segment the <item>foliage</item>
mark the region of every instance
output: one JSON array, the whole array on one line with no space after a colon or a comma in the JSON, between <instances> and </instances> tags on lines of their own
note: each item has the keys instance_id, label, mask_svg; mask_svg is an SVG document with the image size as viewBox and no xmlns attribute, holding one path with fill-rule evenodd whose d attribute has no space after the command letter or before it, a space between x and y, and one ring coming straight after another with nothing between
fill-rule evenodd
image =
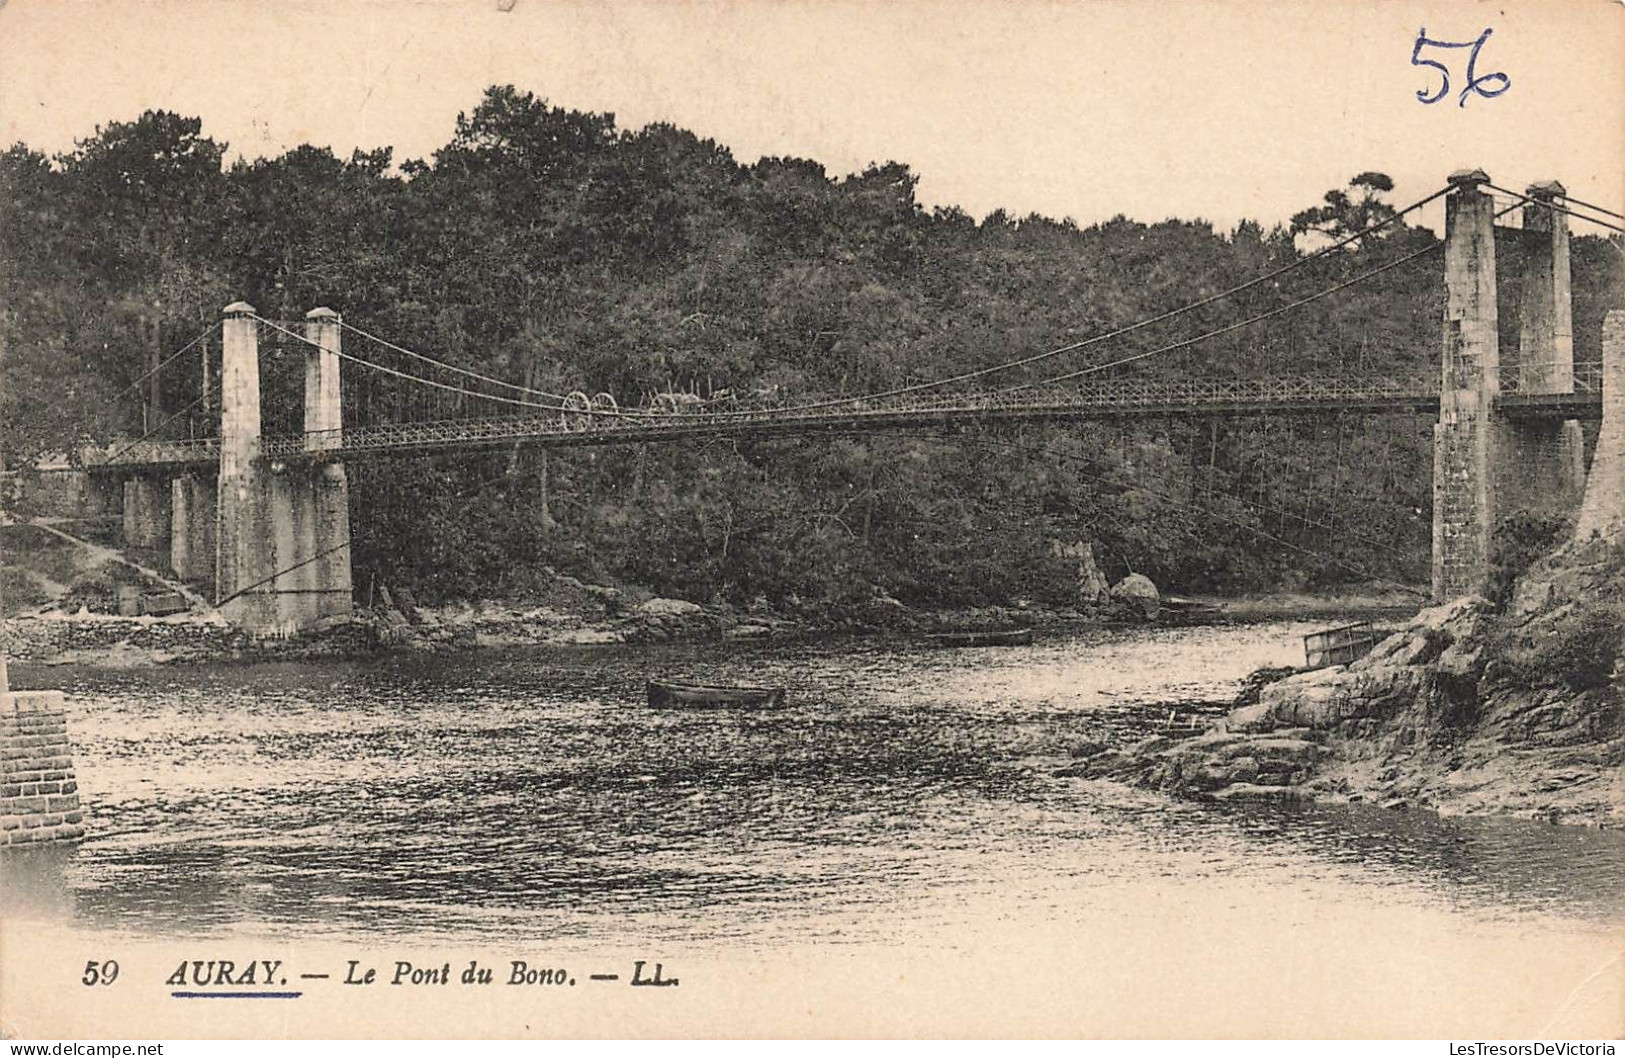
<instances>
[{"instance_id":1,"label":"foliage","mask_svg":"<svg viewBox=\"0 0 1625 1058\"><path fill-rule=\"evenodd\" d=\"M1551 553L1572 530L1573 520L1565 515L1531 511L1521 511L1501 519L1494 529L1491 540L1491 565L1486 597L1496 609L1504 608L1511 598L1517 581L1535 561Z\"/></svg>"},{"instance_id":2,"label":"foliage","mask_svg":"<svg viewBox=\"0 0 1625 1058\"><path fill-rule=\"evenodd\" d=\"M1549 626L1538 640L1513 656L1513 664L1520 680L1528 686L1565 686L1576 692L1597 689L1608 685L1625 645L1625 608L1615 599L1584 598Z\"/></svg>"},{"instance_id":3,"label":"foliage","mask_svg":"<svg viewBox=\"0 0 1625 1058\"><path fill-rule=\"evenodd\" d=\"M1366 171L1350 179L1349 190L1333 189L1324 195L1324 205L1299 212L1291 218L1291 230L1294 235L1314 231L1339 241L1373 225L1391 221L1395 215L1395 208L1379 197L1393 190L1393 181L1384 173Z\"/></svg>"}]
</instances>

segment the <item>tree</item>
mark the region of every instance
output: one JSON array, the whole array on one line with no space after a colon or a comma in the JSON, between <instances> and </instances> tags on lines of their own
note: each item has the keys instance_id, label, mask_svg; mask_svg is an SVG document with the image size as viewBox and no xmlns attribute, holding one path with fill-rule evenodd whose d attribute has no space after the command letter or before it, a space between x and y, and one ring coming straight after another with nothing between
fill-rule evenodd
<instances>
[{"instance_id":1,"label":"tree","mask_svg":"<svg viewBox=\"0 0 1625 1058\"><path fill-rule=\"evenodd\" d=\"M0 397L0 443L21 453L134 426L111 411L152 363L242 297L281 317L326 303L369 330L462 368L549 392L610 392L624 408L669 387L726 390L750 406L801 404L992 369L965 388L1033 382L1144 353L1292 305L1293 310L1095 378L1269 377L1310 372L1420 374L1436 354L1440 283L1420 281L1427 257L1320 298L1326 289L1434 244L1432 232L1395 222L1337 254L1306 263L1294 239L1342 240L1394 215L1387 176L1366 171L1281 227L1245 222L1226 233L1199 219L1089 224L995 211L978 224L957 208L921 209L913 171L894 161L841 177L811 159L770 158L742 167L723 146L665 124L623 132L610 115L564 110L510 85L490 88L428 160L396 165L388 149L340 156L312 145L220 170L222 150L194 119L156 111L103 128L55 163L20 146L0 160ZM548 565L694 597L857 599L878 587L912 604L987 603L1054 590L1050 540L1094 539L1115 573L1140 568L1170 586L1251 587L1349 575L1348 565L1403 577L1426 550L1426 435L1407 427L1311 428L1258 420L1230 425L1023 426L1017 444L1000 434L590 449L525 460L515 453L358 465L352 478L357 572L437 598L523 590ZM345 351L471 392L432 391L347 363L347 412L444 417L542 413L483 399L492 387L357 339ZM1600 314L1619 300L1613 247L1575 238L1577 358L1596 359ZM148 399L148 417L193 399L195 370L185 370ZM1348 543L1334 529L1351 520L1410 549L1394 556ZM1205 299L1204 305L1097 345L1088 339ZM1016 371L1003 366L1030 353L1065 349ZM277 375L297 398L296 360ZM1262 274L1270 281L1216 296ZM290 413L267 429L298 429Z\"/></svg>"},{"instance_id":2,"label":"tree","mask_svg":"<svg viewBox=\"0 0 1625 1058\"><path fill-rule=\"evenodd\" d=\"M85 310L104 316L112 350L133 345L142 355L115 354L114 370L131 380L145 373L144 430L156 427L163 418L168 380L181 377L156 370L168 351L214 321L230 286L222 272L218 241L220 208L226 197L221 163L225 146L201 134L201 121L165 111L146 111L133 122L112 122L59 159L69 211L71 256L80 274L88 278Z\"/></svg>"},{"instance_id":3,"label":"tree","mask_svg":"<svg viewBox=\"0 0 1625 1058\"><path fill-rule=\"evenodd\" d=\"M1334 242L1363 231L1376 224L1391 221L1396 215L1396 210L1378 196L1391 192L1394 186L1391 178L1381 172L1365 171L1350 179L1347 190L1335 189L1326 192L1323 205L1300 211L1292 216L1290 230L1294 236L1315 232Z\"/></svg>"}]
</instances>

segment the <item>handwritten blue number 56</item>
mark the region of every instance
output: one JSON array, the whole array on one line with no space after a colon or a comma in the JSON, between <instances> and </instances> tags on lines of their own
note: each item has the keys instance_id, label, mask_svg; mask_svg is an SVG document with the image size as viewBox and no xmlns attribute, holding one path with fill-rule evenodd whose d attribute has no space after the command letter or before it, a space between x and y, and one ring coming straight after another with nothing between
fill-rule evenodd
<instances>
[{"instance_id":1,"label":"handwritten blue number 56","mask_svg":"<svg viewBox=\"0 0 1625 1058\"><path fill-rule=\"evenodd\" d=\"M1425 89L1416 91L1417 98L1424 104L1437 103L1449 93L1451 84L1450 69L1443 63L1435 60L1420 58L1424 46L1446 49L1469 49L1466 72L1467 85L1459 93L1458 107L1464 107L1469 95L1476 93L1486 98L1495 98L1511 88L1511 79L1503 72L1493 72L1479 76L1476 72L1476 65L1482 48L1494 31L1487 27L1475 40L1468 42L1453 42L1428 39L1423 26L1416 39L1411 59L1412 66L1430 67L1438 72L1442 81L1437 90L1431 94Z\"/></svg>"}]
</instances>

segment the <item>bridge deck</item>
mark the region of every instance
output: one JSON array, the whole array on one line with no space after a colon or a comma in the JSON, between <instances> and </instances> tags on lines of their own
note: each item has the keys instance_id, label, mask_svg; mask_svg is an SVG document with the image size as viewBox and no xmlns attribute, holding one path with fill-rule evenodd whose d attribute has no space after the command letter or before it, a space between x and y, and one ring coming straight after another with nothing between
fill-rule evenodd
<instances>
[{"instance_id":1,"label":"bridge deck","mask_svg":"<svg viewBox=\"0 0 1625 1058\"><path fill-rule=\"evenodd\" d=\"M1278 379L1162 382L1125 381L1075 388L1062 393L1038 391L987 395L948 394L803 411L773 409L678 413L626 412L610 416L567 414L376 424L329 432L263 438L262 454L281 459L319 458L352 460L374 456L470 451L521 444L552 448L683 441L714 437L767 438L840 433L934 431L987 423L1086 421L1141 417L1227 417L1266 414L1333 416L1349 412L1372 414L1438 414L1438 384L1419 380L1353 380L1345 378L1282 378ZM219 460L218 437L175 442L151 440L85 454L86 466L130 468L212 464ZM1588 387L1569 395L1504 394L1498 405L1513 418L1600 418L1600 393Z\"/></svg>"}]
</instances>

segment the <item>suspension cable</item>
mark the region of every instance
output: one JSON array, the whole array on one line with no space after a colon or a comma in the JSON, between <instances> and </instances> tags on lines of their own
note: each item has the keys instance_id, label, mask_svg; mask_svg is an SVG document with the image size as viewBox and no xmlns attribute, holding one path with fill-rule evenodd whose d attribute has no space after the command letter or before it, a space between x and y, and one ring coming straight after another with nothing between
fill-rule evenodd
<instances>
[{"instance_id":1,"label":"suspension cable","mask_svg":"<svg viewBox=\"0 0 1625 1058\"><path fill-rule=\"evenodd\" d=\"M168 417L138 438L119 449L106 458L105 463L114 463L118 457L140 445L175 420L203 403L209 395L204 393L187 405Z\"/></svg>"},{"instance_id":2,"label":"suspension cable","mask_svg":"<svg viewBox=\"0 0 1625 1058\"><path fill-rule=\"evenodd\" d=\"M1012 369L1092 346L1157 324L1246 291L1338 251L1356 241L1374 233L1450 192L1451 188L1447 186L1411 204L1359 232L1347 236L1316 252L1241 284L1205 298L1099 335L1038 353L945 378L898 387L893 389L794 405L775 410L790 412L813 410L891 397L949 385ZM743 411L717 413L730 416L752 414Z\"/></svg>"},{"instance_id":3,"label":"suspension cable","mask_svg":"<svg viewBox=\"0 0 1625 1058\"><path fill-rule=\"evenodd\" d=\"M342 359L407 381L454 393L505 404L563 413L614 418L643 418L626 412L540 403L473 391L465 388L420 377L369 361L340 350L332 350L305 336L256 315L251 315L253 319L312 347L335 354Z\"/></svg>"},{"instance_id":4,"label":"suspension cable","mask_svg":"<svg viewBox=\"0 0 1625 1058\"><path fill-rule=\"evenodd\" d=\"M1445 243L1439 242L1423 249L1293 303L1260 315L1184 341L1057 376L1007 387L994 392L1007 393L1068 380L1120 366L1163 353L1177 350L1293 310L1428 254L1440 251ZM1497 213L1493 219L1499 219L1519 208L1516 204Z\"/></svg>"},{"instance_id":5,"label":"suspension cable","mask_svg":"<svg viewBox=\"0 0 1625 1058\"><path fill-rule=\"evenodd\" d=\"M1594 205L1594 203L1584 202L1563 191L1563 201L1579 207L1583 210L1590 210L1594 213L1600 213L1605 216L1610 216L1621 221L1625 221L1625 213L1616 213L1605 206Z\"/></svg>"},{"instance_id":6,"label":"suspension cable","mask_svg":"<svg viewBox=\"0 0 1625 1058\"><path fill-rule=\"evenodd\" d=\"M121 401L127 393L136 389L146 380L183 354L190 350L219 327L219 321L210 324L190 341L123 388L114 393L109 402ZM207 397L206 393L196 401L159 424L141 438L131 444L138 444L185 412L190 410ZM72 425L75 430L82 431L88 427L93 416L88 408L85 414L81 414Z\"/></svg>"},{"instance_id":7,"label":"suspension cable","mask_svg":"<svg viewBox=\"0 0 1625 1058\"><path fill-rule=\"evenodd\" d=\"M1565 193L1562 197L1567 203L1625 221L1625 215L1615 211L1583 201Z\"/></svg>"},{"instance_id":8,"label":"suspension cable","mask_svg":"<svg viewBox=\"0 0 1625 1058\"><path fill-rule=\"evenodd\" d=\"M1357 233L1353 233L1309 255L1246 282L1194 302L1084 340L954 376L886 390L783 407L774 410L781 413L808 411L903 395L962 382L1034 363L1128 334L1165 321L1244 292L1329 255L1393 223L1451 191L1447 186L1413 203ZM616 418L633 418L627 412L544 404L476 392L408 374L338 351L340 357L406 380L449 391L512 405L555 411ZM522 393L563 401L560 395L521 386L449 364L415 352L340 320L341 326L397 352L462 375ZM308 338L256 315L254 319L299 340L320 347ZM757 413L748 411L722 411L713 414L730 418ZM1317 296L1324 296L1343 287L1336 287ZM1270 318L1270 313L1247 322ZM1227 332L1219 331L1201 337L1205 338Z\"/></svg>"},{"instance_id":9,"label":"suspension cable","mask_svg":"<svg viewBox=\"0 0 1625 1058\"><path fill-rule=\"evenodd\" d=\"M153 375L159 372L171 362L190 350L207 337L219 326L219 321L209 324L205 329L179 349L164 359L157 365L144 373L116 394L114 399L121 399L126 392L137 389L140 385Z\"/></svg>"},{"instance_id":10,"label":"suspension cable","mask_svg":"<svg viewBox=\"0 0 1625 1058\"><path fill-rule=\"evenodd\" d=\"M1511 191L1493 184L1485 184L1491 189L1505 195L1520 199L1522 203L1532 204L1588 222L1620 234L1625 234L1625 227L1591 217L1560 205L1554 202Z\"/></svg>"},{"instance_id":11,"label":"suspension cable","mask_svg":"<svg viewBox=\"0 0 1625 1058\"><path fill-rule=\"evenodd\" d=\"M1442 249L1444 243L1436 243L1430 246L1321 291L1270 311L1191 338L1150 350L1047 378L1020 383L995 391L999 393L1010 393L1040 386L1048 385L1096 373L1165 353L1179 350L1196 344L1284 314L1357 284L1385 272Z\"/></svg>"},{"instance_id":12,"label":"suspension cable","mask_svg":"<svg viewBox=\"0 0 1625 1058\"><path fill-rule=\"evenodd\" d=\"M453 365L413 351L356 327L340 318L340 326L355 333L362 338L368 339L409 357L477 380L522 393L538 396L553 400L563 400L567 398L558 394L512 383Z\"/></svg>"},{"instance_id":13,"label":"suspension cable","mask_svg":"<svg viewBox=\"0 0 1625 1058\"><path fill-rule=\"evenodd\" d=\"M1445 187L1361 231L1339 240L1317 252L1240 285L1164 313L1069 345L942 379L892 389L774 409L778 413L800 412L896 396L952 384L1033 363L1127 334L1230 297L1315 261L1375 232L1449 192ZM1042 380L1015 385L995 392L1013 392L1090 374L1191 345L1288 312L1439 249L1442 243L1429 247L1286 306L1172 345ZM623 411L547 404L482 393L389 368L338 350L337 356L396 378L471 397L540 410L614 418L642 418ZM365 338L422 361L485 382L520 392L562 400L558 395L513 384L427 357L341 321L341 325ZM316 348L326 347L279 324L255 315L259 322ZM750 411L724 411L713 413L715 417L726 418L758 414Z\"/></svg>"}]
</instances>

